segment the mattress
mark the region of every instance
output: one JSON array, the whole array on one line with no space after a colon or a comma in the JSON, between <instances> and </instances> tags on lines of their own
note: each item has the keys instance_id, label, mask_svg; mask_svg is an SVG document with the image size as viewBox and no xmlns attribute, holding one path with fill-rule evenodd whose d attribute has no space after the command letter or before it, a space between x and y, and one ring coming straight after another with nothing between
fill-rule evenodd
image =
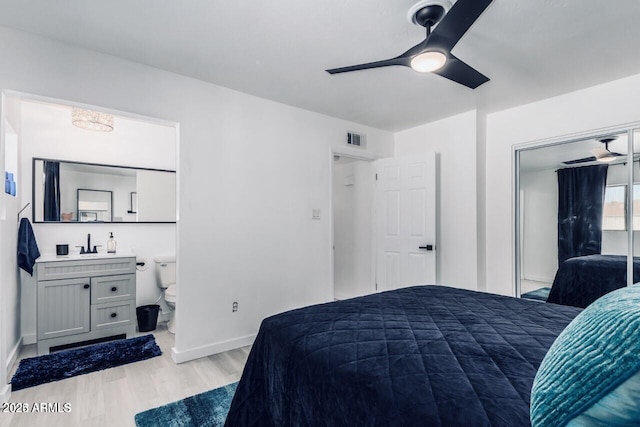
<instances>
[{"instance_id":1,"label":"mattress","mask_svg":"<svg viewBox=\"0 0 640 427\"><path fill-rule=\"evenodd\" d=\"M529 397L534 376L546 352L556 337L581 309L439 286L417 286L336 302L306 307L267 318L262 323L241 378L226 421L226 426L391 426L395 425L450 426L529 426Z\"/></svg>"}]
</instances>

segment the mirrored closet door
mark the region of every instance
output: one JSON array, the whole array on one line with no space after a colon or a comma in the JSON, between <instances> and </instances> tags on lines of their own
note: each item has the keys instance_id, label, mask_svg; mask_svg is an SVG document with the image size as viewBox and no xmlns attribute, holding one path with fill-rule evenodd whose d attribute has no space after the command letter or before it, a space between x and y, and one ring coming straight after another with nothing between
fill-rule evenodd
<instances>
[{"instance_id":1,"label":"mirrored closet door","mask_svg":"<svg viewBox=\"0 0 640 427\"><path fill-rule=\"evenodd\" d=\"M586 137L563 141L555 141L518 148L514 151L515 159L515 233L516 237L515 294L524 298L581 307L585 307L602 295L618 288L640 281L640 260L638 274L634 274L634 255L640 248L634 237L640 229L640 167L638 159L640 135L640 130L619 129Z\"/></svg>"}]
</instances>

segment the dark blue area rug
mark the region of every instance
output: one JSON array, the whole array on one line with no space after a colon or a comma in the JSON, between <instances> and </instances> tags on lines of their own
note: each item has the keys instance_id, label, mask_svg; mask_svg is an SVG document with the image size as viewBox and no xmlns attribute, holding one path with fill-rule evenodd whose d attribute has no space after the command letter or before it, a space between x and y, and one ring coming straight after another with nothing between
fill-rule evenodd
<instances>
[{"instance_id":1,"label":"dark blue area rug","mask_svg":"<svg viewBox=\"0 0 640 427\"><path fill-rule=\"evenodd\" d=\"M551 289L548 287L542 287L544 288L537 289L533 291L528 292L521 295L521 298L535 300L539 301L546 302L547 299L549 295Z\"/></svg>"},{"instance_id":2,"label":"dark blue area rug","mask_svg":"<svg viewBox=\"0 0 640 427\"><path fill-rule=\"evenodd\" d=\"M220 427L224 425L238 382L231 384L189 397L185 399L139 413L135 415L135 422L138 427Z\"/></svg>"},{"instance_id":3,"label":"dark blue area rug","mask_svg":"<svg viewBox=\"0 0 640 427\"><path fill-rule=\"evenodd\" d=\"M155 341L153 335L149 334L144 336L108 342L75 349L67 350L36 357L21 360L17 370L11 381L12 391L15 391L34 386L122 365L147 359L163 354Z\"/></svg>"}]
</instances>

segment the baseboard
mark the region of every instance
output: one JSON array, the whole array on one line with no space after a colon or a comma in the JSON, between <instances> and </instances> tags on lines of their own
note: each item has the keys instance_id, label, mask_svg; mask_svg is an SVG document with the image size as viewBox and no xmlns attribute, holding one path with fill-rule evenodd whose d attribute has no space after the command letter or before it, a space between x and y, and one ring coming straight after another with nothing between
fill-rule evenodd
<instances>
[{"instance_id":1,"label":"baseboard","mask_svg":"<svg viewBox=\"0 0 640 427\"><path fill-rule=\"evenodd\" d=\"M178 364L223 352L246 346L252 344L255 339L256 335L254 334L230 340L207 345L183 351L179 351L174 347L172 347L172 358L174 362Z\"/></svg>"},{"instance_id":2,"label":"baseboard","mask_svg":"<svg viewBox=\"0 0 640 427\"><path fill-rule=\"evenodd\" d=\"M13 366L16 360L23 343L23 337L20 337L18 341L7 357L7 364L5 368L5 370L7 378L9 378Z\"/></svg>"},{"instance_id":3,"label":"baseboard","mask_svg":"<svg viewBox=\"0 0 640 427\"><path fill-rule=\"evenodd\" d=\"M22 344L25 345L29 345L38 343L36 338L37 336L34 332L33 334L29 334L25 335L22 336Z\"/></svg>"}]
</instances>

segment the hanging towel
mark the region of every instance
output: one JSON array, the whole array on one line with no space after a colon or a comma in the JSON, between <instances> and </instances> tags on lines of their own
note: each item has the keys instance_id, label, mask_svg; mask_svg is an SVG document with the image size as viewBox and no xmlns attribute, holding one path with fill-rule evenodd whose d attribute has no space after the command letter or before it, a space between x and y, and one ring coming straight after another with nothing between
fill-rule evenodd
<instances>
[{"instance_id":1,"label":"hanging towel","mask_svg":"<svg viewBox=\"0 0 640 427\"><path fill-rule=\"evenodd\" d=\"M37 245L30 221L26 218L22 218L20 224L18 234L18 266L33 276L33 268L35 261L40 255L39 249Z\"/></svg>"}]
</instances>

